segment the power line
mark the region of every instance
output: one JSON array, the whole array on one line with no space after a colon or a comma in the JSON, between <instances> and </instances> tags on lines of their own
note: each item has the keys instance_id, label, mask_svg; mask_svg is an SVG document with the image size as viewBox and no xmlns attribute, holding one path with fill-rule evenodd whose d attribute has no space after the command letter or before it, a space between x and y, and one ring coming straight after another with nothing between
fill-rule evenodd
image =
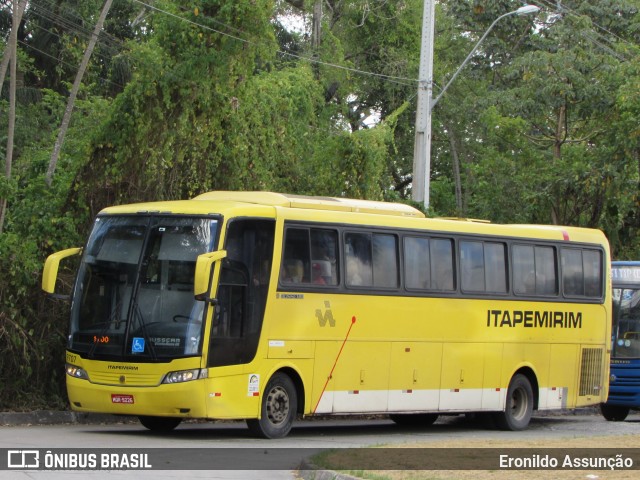
<instances>
[{"instance_id":1,"label":"power line","mask_svg":"<svg viewBox=\"0 0 640 480\"><path fill-rule=\"evenodd\" d=\"M315 64L343 70L362 75L365 75L378 78L395 83L414 86L419 80L410 78L393 76L366 71L361 70L354 68L328 62L321 61L321 60L280 50L277 53ZM250 45L258 46L258 43L237 36L194 21L164 10L149 4L141 0L133 0L133 1L153 10L166 15L185 22L203 29L208 30L233 39L240 42ZM239 30L214 20L218 24L230 29Z\"/></svg>"},{"instance_id":2,"label":"power line","mask_svg":"<svg viewBox=\"0 0 640 480\"><path fill-rule=\"evenodd\" d=\"M559 2L555 3L550 0L537 0L541 3L549 10L557 12L559 14L565 13L574 17L579 18L587 17L591 20L591 24L598 29L606 33L621 42L631 46L636 45L623 38L606 28L600 25L587 15L578 13L574 10L564 5ZM613 56L620 61L624 62L631 60L624 55L614 50L615 43L609 38L596 30L592 29L594 37L583 32L582 35L585 39L603 51ZM612 45L608 46L604 43ZM601 41L597 40L598 37Z\"/></svg>"},{"instance_id":3,"label":"power line","mask_svg":"<svg viewBox=\"0 0 640 480\"><path fill-rule=\"evenodd\" d=\"M72 20L74 18L81 22L85 21L76 11L70 8L65 8L65 15L61 15L47 8L44 4L53 5L51 1L43 0L36 1L31 0L31 7L28 11L33 21L28 24L30 29L37 29L57 38L63 40L62 34L44 27L40 22L34 20L38 18L48 21L53 28L60 27L65 33L86 39L92 36L93 32ZM78 66L65 61L50 53L34 45L33 42L19 40L20 44L40 54L53 60L57 63L73 70L78 68ZM124 45L123 41L101 30L97 43L110 50L121 51ZM108 64L112 60L113 55L104 54L97 50L93 56ZM96 78L113 86L121 89L125 86L97 74Z\"/></svg>"},{"instance_id":4,"label":"power line","mask_svg":"<svg viewBox=\"0 0 640 480\"><path fill-rule=\"evenodd\" d=\"M92 28L87 28L82 25L86 20L72 8L66 7L64 12L78 20L76 23L66 16L60 14L51 9L47 8L42 4L46 4L53 8L57 6L50 0L39 0L36 2L32 2L32 7L28 11L40 17L50 21L55 24L67 30L73 30L85 37L91 37L93 33ZM116 37L110 34L103 29L100 36L107 42L121 47L124 43Z\"/></svg>"},{"instance_id":5,"label":"power line","mask_svg":"<svg viewBox=\"0 0 640 480\"><path fill-rule=\"evenodd\" d=\"M36 24L35 24L31 27L34 27L38 29L48 33L53 36L57 37L58 39L63 40L63 36L59 34L40 25ZM108 62L111 60L112 56L103 54L98 51L94 53L105 61ZM49 55L52 59L56 57L53 57Z\"/></svg>"},{"instance_id":6,"label":"power line","mask_svg":"<svg viewBox=\"0 0 640 480\"><path fill-rule=\"evenodd\" d=\"M627 40L621 37L615 33L595 22L591 19L594 26L606 33L614 37L618 40L622 42L630 44ZM572 9L561 4L562 9L577 17L584 16L577 13ZM540 0L544 2L549 2L549 0Z\"/></svg>"},{"instance_id":7,"label":"power line","mask_svg":"<svg viewBox=\"0 0 640 480\"><path fill-rule=\"evenodd\" d=\"M40 49L21 40L18 40L18 42L28 48L40 53L41 54L50 58L57 61L57 62L66 66L75 70L78 66L69 64L69 63L59 59L52 55ZM124 88L124 86L103 77L97 77L102 80L115 86L120 88Z\"/></svg>"}]
</instances>

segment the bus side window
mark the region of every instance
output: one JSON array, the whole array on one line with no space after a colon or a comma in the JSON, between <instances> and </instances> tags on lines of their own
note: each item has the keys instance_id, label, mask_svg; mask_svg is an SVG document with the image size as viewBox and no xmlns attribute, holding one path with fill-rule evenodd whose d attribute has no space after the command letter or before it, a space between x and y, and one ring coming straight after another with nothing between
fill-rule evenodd
<instances>
[{"instance_id":1,"label":"bus side window","mask_svg":"<svg viewBox=\"0 0 640 480\"><path fill-rule=\"evenodd\" d=\"M484 242L485 280L486 291L494 293L507 293L507 286L506 245L501 242Z\"/></svg>"},{"instance_id":2,"label":"bus side window","mask_svg":"<svg viewBox=\"0 0 640 480\"><path fill-rule=\"evenodd\" d=\"M302 228L287 228L285 235L285 239L282 264L280 275L280 281L285 284L310 283L309 264L310 255L309 248L309 233L308 229Z\"/></svg>"},{"instance_id":3,"label":"bus side window","mask_svg":"<svg viewBox=\"0 0 640 480\"><path fill-rule=\"evenodd\" d=\"M558 294L557 269L556 251L554 247L544 246L535 246L536 292L541 295L550 295L554 296Z\"/></svg>"},{"instance_id":4,"label":"bus side window","mask_svg":"<svg viewBox=\"0 0 640 480\"><path fill-rule=\"evenodd\" d=\"M373 234L372 238L373 254L373 283L375 287L390 288L394 288L398 287L398 263L397 240L395 235L381 234Z\"/></svg>"},{"instance_id":5,"label":"bus side window","mask_svg":"<svg viewBox=\"0 0 640 480\"><path fill-rule=\"evenodd\" d=\"M563 248L561 252L562 270L562 276L563 290L565 295L576 296L582 296L584 293L584 283L581 251L578 249Z\"/></svg>"},{"instance_id":6,"label":"bus side window","mask_svg":"<svg viewBox=\"0 0 640 480\"><path fill-rule=\"evenodd\" d=\"M296 227L288 227L285 232L285 238L282 256L282 262L280 270L280 283L284 285L295 284L336 286L339 282L338 259L338 230L327 229Z\"/></svg>"},{"instance_id":7,"label":"bus side window","mask_svg":"<svg viewBox=\"0 0 640 480\"><path fill-rule=\"evenodd\" d=\"M530 295L535 294L536 290L535 264L534 249L533 245L514 245L512 249L513 259L513 284L514 292L519 295Z\"/></svg>"},{"instance_id":8,"label":"bus side window","mask_svg":"<svg viewBox=\"0 0 640 480\"><path fill-rule=\"evenodd\" d=\"M339 280L338 275L338 264L337 260L338 254L338 234L336 230L322 229L311 229L311 258L312 282L317 285L326 285L333 286L338 285Z\"/></svg>"},{"instance_id":9,"label":"bus side window","mask_svg":"<svg viewBox=\"0 0 640 480\"><path fill-rule=\"evenodd\" d=\"M585 288L585 295L589 297L593 297L597 298L602 296L602 290L601 273L602 267L601 252L596 250L591 250L585 249L583 252L583 265Z\"/></svg>"},{"instance_id":10,"label":"bus side window","mask_svg":"<svg viewBox=\"0 0 640 480\"><path fill-rule=\"evenodd\" d=\"M396 288L398 284L398 258L397 239L395 235L371 233L346 233L345 238L345 258L347 281L347 286L371 286L383 288Z\"/></svg>"},{"instance_id":11,"label":"bus side window","mask_svg":"<svg viewBox=\"0 0 640 480\"><path fill-rule=\"evenodd\" d=\"M347 286L371 286L373 278L372 265L371 238L369 234L355 233L347 233L345 236L345 257Z\"/></svg>"},{"instance_id":12,"label":"bus side window","mask_svg":"<svg viewBox=\"0 0 640 480\"><path fill-rule=\"evenodd\" d=\"M514 245L512 249L513 271L513 284L514 292L518 295L541 295L554 296L558 293L557 289L556 256L554 247L534 245Z\"/></svg>"},{"instance_id":13,"label":"bus side window","mask_svg":"<svg viewBox=\"0 0 640 480\"><path fill-rule=\"evenodd\" d=\"M431 272L432 283L431 288L435 290L444 291L452 291L456 289L454 278L455 264L454 266L453 244L453 240L446 238L432 238L430 242Z\"/></svg>"},{"instance_id":14,"label":"bus side window","mask_svg":"<svg viewBox=\"0 0 640 480\"><path fill-rule=\"evenodd\" d=\"M463 291L472 292L485 292L485 278L484 255L482 242L476 241L460 241L460 248L461 279Z\"/></svg>"},{"instance_id":15,"label":"bus side window","mask_svg":"<svg viewBox=\"0 0 640 480\"><path fill-rule=\"evenodd\" d=\"M352 246L348 243L346 243L345 248L345 258L346 280L346 284L350 286L359 286L363 284L362 277L359 272L359 263L354 253Z\"/></svg>"},{"instance_id":16,"label":"bus side window","mask_svg":"<svg viewBox=\"0 0 640 480\"><path fill-rule=\"evenodd\" d=\"M567 248L563 248L561 252L562 279L564 294L570 296L582 296L594 298L600 298L602 295L602 255L601 251L593 249Z\"/></svg>"},{"instance_id":17,"label":"bus side window","mask_svg":"<svg viewBox=\"0 0 640 480\"><path fill-rule=\"evenodd\" d=\"M429 238L412 237L408 236L404 238L404 262L405 282L407 289L427 289L431 286L430 281L431 265L429 251Z\"/></svg>"},{"instance_id":18,"label":"bus side window","mask_svg":"<svg viewBox=\"0 0 640 480\"><path fill-rule=\"evenodd\" d=\"M463 291L485 293L507 293L506 259L506 245L501 242L477 241L469 241L465 240L460 242L461 281Z\"/></svg>"}]
</instances>

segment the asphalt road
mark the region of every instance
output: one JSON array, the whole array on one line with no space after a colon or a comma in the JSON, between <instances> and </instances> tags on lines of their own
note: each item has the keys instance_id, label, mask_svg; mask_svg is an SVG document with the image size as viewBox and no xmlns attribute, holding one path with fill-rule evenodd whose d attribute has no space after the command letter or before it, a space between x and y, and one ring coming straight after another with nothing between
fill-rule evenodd
<instances>
[{"instance_id":1,"label":"asphalt road","mask_svg":"<svg viewBox=\"0 0 640 480\"><path fill-rule=\"evenodd\" d=\"M598 437L604 435L636 435L640 430L640 414L631 414L625 422L607 422L593 411L584 410L574 413L535 415L528 430L520 432L505 432L486 428L482 423L462 416L441 417L433 426L422 428L399 427L387 419L330 419L297 421L289 437L276 440L253 439L243 422L201 422L183 423L173 432L166 434L152 434L135 422L92 424L17 425L0 427L0 448L2 452L39 450L41 462L46 452L58 453L93 452L99 457L102 452L143 452L153 448L155 467L166 460L166 465L181 465L179 459L193 459L195 466L200 459L196 456L218 454L224 463L221 470L131 470L70 471L0 470L0 478L25 479L110 478L141 478L154 480L192 478L237 479L253 478L284 479L296 478L296 468L305 457L324 449L420 443L435 446L444 443L463 446L466 441L496 441L535 440L543 443L549 440ZM592 447L601 447L601 441L595 438Z\"/></svg>"}]
</instances>

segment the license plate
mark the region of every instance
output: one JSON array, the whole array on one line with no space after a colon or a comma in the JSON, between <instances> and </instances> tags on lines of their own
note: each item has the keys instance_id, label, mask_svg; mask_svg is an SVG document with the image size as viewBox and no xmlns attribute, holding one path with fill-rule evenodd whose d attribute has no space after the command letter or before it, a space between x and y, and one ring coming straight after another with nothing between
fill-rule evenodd
<instances>
[{"instance_id":1,"label":"license plate","mask_svg":"<svg viewBox=\"0 0 640 480\"><path fill-rule=\"evenodd\" d=\"M116 394L112 394L111 399L112 403L117 404L134 404L134 399L133 395Z\"/></svg>"}]
</instances>

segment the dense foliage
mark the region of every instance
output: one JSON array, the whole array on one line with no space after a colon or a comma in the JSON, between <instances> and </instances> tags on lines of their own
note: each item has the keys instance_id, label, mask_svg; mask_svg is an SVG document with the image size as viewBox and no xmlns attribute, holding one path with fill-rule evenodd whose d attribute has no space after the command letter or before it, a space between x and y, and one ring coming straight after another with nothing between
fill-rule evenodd
<instances>
[{"instance_id":1,"label":"dense foliage","mask_svg":"<svg viewBox=\"0 0 640 480\"><path fill-rule=\"evenodd\" d=\"M11 167L0 174L0 203L6 203L4 225L0 226L0 409L64 406L62 369L68 305L45 297L38 288L44 258L53 251L82 244L94 215L106 205L146 200L185 198L213 189L265 190L410 202L414 126L423 1L419 0L226 0L156 1L114 0L85 74L51 187L46 185L45 176L73 80L104 0L29 0L17 31L16 116ZM615 258L640 258L638 183L640 179L640 61L640 0L540 1L537 16L506 16L495 27L433 111L430 215L465 216L500 222L553 223L601 228L608 234ZM437 3L434 94L445 84L495 18L522 5L514 0L452 0ZM0 154L7 156L11 91L8 72L0 96ZM16 1L0 0L0 43L6 58ZM74 272L68 271L64 280L70 284Z\"/></svg>"}]
</instances>

